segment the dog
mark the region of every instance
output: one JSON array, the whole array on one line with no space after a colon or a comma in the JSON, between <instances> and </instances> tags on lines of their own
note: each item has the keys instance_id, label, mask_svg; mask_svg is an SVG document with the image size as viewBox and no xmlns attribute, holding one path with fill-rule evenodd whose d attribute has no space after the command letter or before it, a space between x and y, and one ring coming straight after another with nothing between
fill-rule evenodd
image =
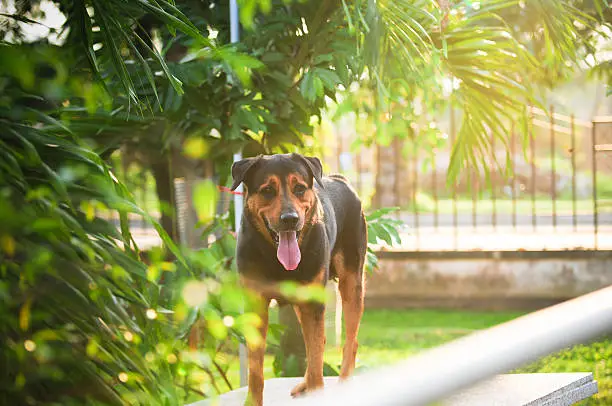
<instances>
[{"instance_id":1,"label":"dog","mask_svg":"<svg viewBox=\"0 0 612 406\"><path fill-rule=\"evenodd\" d=\"M291 391L291 396L297 396L323 387L323 356L325 341L324 317L325 305L319 302L297 302L282 295L278 286L283 282L293 281L302 285L325 285L330 279L337 279L342 302L345 325L345 340L339 380L346 380L354 370L358 345L357 337L364 307L364 265L367 247L367 226L360 199L345 177L338 175L323 176L321 163L319 158L293 154L262 155L237 161L232 165L233 191L242 183L244 187L244 208L237 240L236 259L241 282L245 288L256 294L263 301L258 312L262 322L259 328L264 344L248 347L248 393L246 405L262 406L264 384L263 367L268 318L268 309L271 299L291 302L302 328L307 356L307 367L304 380Z\"/></svg>"}]
</instances>

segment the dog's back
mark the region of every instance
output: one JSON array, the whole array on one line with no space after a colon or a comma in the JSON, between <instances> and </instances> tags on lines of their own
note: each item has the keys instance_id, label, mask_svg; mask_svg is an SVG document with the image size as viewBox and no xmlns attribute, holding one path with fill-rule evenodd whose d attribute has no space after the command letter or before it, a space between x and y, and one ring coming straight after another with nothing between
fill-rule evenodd
<instances>
[{"instance_id":1,"label":"dog's back","mask_svg":"<svg viewBox=\"0 0 612 406\"><path fill-rule=\"evenodd\" d=\"M367 247L367 228L362 209L362 204L354 189L350 185L348 179L342 175L332 174L323 178L323 188L318 188L318 195L324 209L325 225L331 249L331 257L333 258L340 252L348 269L362 269ZM333 261L330 268L330 277L336 277L337 273Z\"/></svg>"}]
</instances>

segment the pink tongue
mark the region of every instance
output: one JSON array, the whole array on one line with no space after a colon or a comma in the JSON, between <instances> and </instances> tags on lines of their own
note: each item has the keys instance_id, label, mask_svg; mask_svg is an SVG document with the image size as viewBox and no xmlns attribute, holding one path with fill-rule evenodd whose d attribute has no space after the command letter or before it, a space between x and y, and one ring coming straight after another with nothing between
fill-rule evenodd
<instances>
[{"instance_id":1,"label":"pink tongue","mask_svg":"<svg viewBox=\"0 0 612 406\"><path fill-rule=\"evenodd\" d=\"M301 259L301 254L299 249L295 231L281 231L279 234L279 243L277 253L277 257L279 261L284 267L287 270L291 271L296 269Z\"/></svg>"}]
</instances>

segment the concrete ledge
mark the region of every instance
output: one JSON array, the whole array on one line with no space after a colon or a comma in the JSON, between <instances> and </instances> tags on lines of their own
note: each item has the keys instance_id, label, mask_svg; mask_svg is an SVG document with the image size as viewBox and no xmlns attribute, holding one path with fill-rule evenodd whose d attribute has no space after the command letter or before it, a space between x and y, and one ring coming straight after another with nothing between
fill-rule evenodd
<instances>
[{"instance_id":1,"label":"concrete ledge","mask_svg":"<svg viewBox=\"0 0 612 406\"><path fill-rule=\"evenodd\" d=\"M591 373L552 373L550 374L510 374L500 375L461 392L441 403L445 406L568 406L585 399L597 393L597 384ZM264 392L264 406L280 406L291 405L292 399L289 391L303 379L301 378L274 378L266 381ZM222 395L215 399L199 401L189 406L242 406L246 397L247 389L241 388ZM338 385L336 377L325 377L325 386Z\"/></svg>"},{"instance_id":2,"label":"concrete ledge","mask_svg":"<svg viewBox=\"0 0 612 406\"><path fill-rule=\"evenodd\" d=\"M531 311L548 307L571 299L573 297L558 297L554 298L538 297L484 297L470 296L466 297L436 296L434 295L425 297L421 296L391 295L374 295L370 294L365 297L365 309L372 309L443 309L481 311Z\"/></svg>"},{"instance_id":3,"label":"concrete ledge","mask_svg":"<svg viewBox=\"0 0 612 406\"><path fill-rule=\"evenodd\" d=\"M504 406L568 406L597 394L597 384L591 373L537 373L535 374L512 374L500 375L490 380L477 385L453 396L442 404L446 406L483 406L487 405Z\"/></svg>"},{"instance_id":4,"label":"concrete ledge","mask_svg":"<svg viewBox=\"0 0 612 406\"><path fill-rule=\"evenodd\" d=\"M418 252L380 251L379 269L367 276L366 303L367 308L411 308L415 307L456 308L479 308L485 310L513 309L518 310L537 309L588 293L612 284L612 251L564 251L530 252L526 251Z\"/></svg>"}]
</instances>

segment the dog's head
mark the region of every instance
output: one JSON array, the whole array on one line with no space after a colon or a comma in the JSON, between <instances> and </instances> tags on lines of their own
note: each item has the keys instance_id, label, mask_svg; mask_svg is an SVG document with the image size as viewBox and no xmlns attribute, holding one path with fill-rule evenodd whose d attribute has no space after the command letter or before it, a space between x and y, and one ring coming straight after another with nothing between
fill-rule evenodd
<instances>
[{"instance_id":1,"label":"dog's head","mask_svg":"<svg viewBox=\"0 0 612 406\"><path fill-rule=\"evenodd\" d=\"M309 226L308 221L313 218L313 210L317 209L317 198L313 188L316 181L322 188L322 165L318 158L308 157L293 153L247 158L234 163L232 167L233 186L232 190L236 189L242 182L245 186L246 198L245 208L248 212L254 225L268 241L277 246L277 257L286 270L296 270L301 258L298 242L301 233Z\"/></svg>"}]
</instances>

